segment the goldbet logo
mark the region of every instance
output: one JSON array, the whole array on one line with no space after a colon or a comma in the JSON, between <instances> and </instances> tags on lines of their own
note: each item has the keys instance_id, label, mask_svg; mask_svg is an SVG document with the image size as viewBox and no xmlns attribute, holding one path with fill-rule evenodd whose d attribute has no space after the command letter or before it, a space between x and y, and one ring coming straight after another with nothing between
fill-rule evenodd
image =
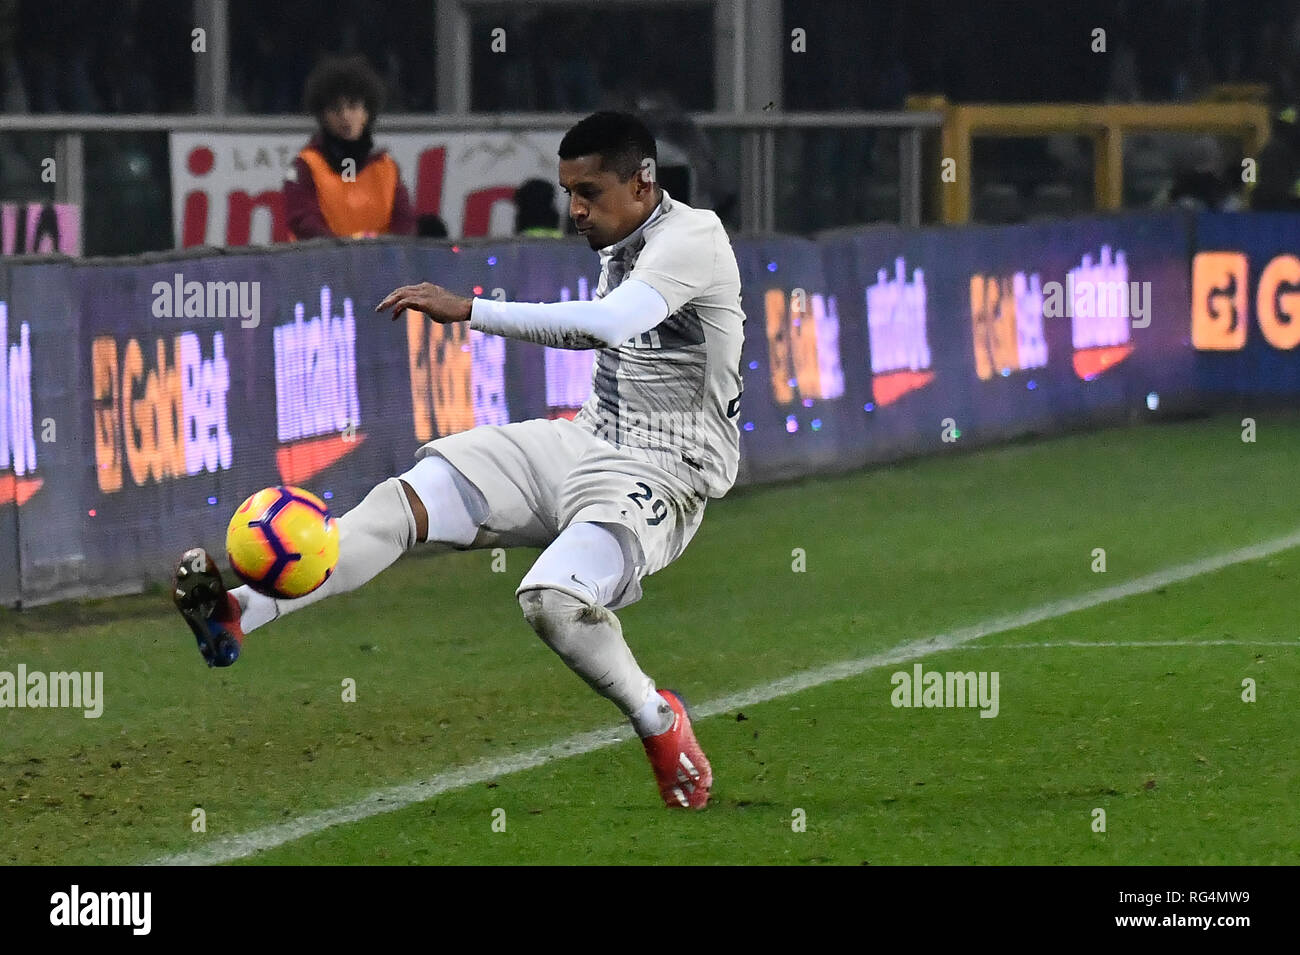
<instances>
[{"instance_id":1,"label":"goldbet logo","mask_svg":"<svg viewBox=\"0 0 1300 955\"><path fill-rule=\"evenodd\" d=\"M414 432L417 440L425 441L466 430L480 424L506 424L509 420L504 384L505 364L505 339L471 330L466 323L436 324L412 308L406 311L409 377L411 385ZM550 352L560 349L547 349L547 385L548 405L554 398ZM588 391L594 352L570 351L585 359Z\"/></svg>"},{"instance_id":2,"label":"goldbet logo","mask_svg":"<svg viewBox=\"0 0 1300 955\"><path fill-rule=\"evenodd\" d=\"M895 259L895 276L890 280L885 269L878 270L876 282L865 290L870 354L873 374L872 388L875 404L882 406L891 404L906 394L928 385L933 380L926 322L926 291L923 269L914 269L911 283L907 281L904 257Z\"/></svg>"},{"instance_id":3,"label":"goldbet logo","mask_svg":"<svg viewBox=\"0 0 1300 955\"><path fill-rule=\"evenodd\" d=\"M277 466L284 484L302 484L359 446L366 438L358 431L361 421L356 371L354 310L351 298L343 298L343 316L333 314L331 288L321 287L318 314L305 319L306 307L300 302L294 305L294 322L274 328L277 434L281 446L277 450Z\"/></svg>"},{"instance_id":4,"label":"goldbet logo","mask_svg":"<svg viewBox=\"0 0 1300 955\"><path fill-rule=\"evenodd\" d=\"M776 288L767 290L764 298L770 372L774 399L777 403L788 404L801 397L809 406L812 399L832 399L840 397L845 389L839 349L839 320L836 299L817 293L809 294L802 288L792 288L788 302L783 289Z\"/></svg>"},{"instance_id":5,"label":"goldbet logo","mask_svg":"<svg viewBox=\"0 0 1300 955\"><path fill-rule=\"evenodd\" d=\"M1233 251L1198 252L1193 259L1192 292L1192 341L1195 349L1203 351L1231 351L1243 349L1247 341L1249 261L1246 254ZM1260 273L1254 301L1256 319L1266 342L1275 349L1289 351L1300 345L1300 259L1291 254L1281 254L1271 259Z\"/></svg>"},{"instance_id":6,"label":"goldbet logo","mask_svg":"<svg viewBox=\"0 0 1300 955\"><path fill-rule=\"evenodd\" d=\"M30 326L25 321L18 327L18 343L11 344L9 339L7 303L0 301L0 505L16 503L20 506L39 490L44 481L31 473L37 468L31 387L32 367L30 341Z\"/></svg>"},{"instance_id":7,"label":"goldbet logo","mask_svg":"<svg viewBox=\"0 0 1300 955\"><path fill-rule=\"evenodd\" d=\"M1262 333L1271 346L1280 350L1290 350L1300 344L1300 258L1287 254L1275 257L1265 267L1260 276L1256 298L1256 316Z\"/></svg>"},{"instance_id":8,"label":"goldbet logo","mask_svg":"<svg viewBox=\"0 0 1300 955\"><path fill-rule=\"evenodd\" d=\"M232 468L233 453L226 404L230 376L221 332L212 334L210 356L205 358L199 334L186 331L168 339L159 337L146 344L132 337L121 347L113 336L97 336L92 342L92 384L94 401L96 474L99 489L108 494L122 490L125 471L136 486Z\"/></svg>"},{"instance_id":9,"label":"goldbet logo","mask_svg":"<svg viewBox=\"0 0 1300 955\"><path fill-rule=\"evenodd\" d=\"M1005 377L1012 372L1045 367L1049 358L1043 329L1044 299L1040 275L1017 272L1010 277L976 274L970 280L971 315L977 376L982 380L988 380L999 374Z\"/></svg>"}]
</instances>

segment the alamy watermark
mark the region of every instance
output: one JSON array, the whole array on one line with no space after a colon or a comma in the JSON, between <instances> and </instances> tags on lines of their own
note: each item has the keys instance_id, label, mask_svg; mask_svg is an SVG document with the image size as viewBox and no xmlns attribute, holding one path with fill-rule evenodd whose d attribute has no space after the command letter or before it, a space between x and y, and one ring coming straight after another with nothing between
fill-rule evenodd
<instances>
[{"instance_id":1,"label":"alamy watermark","mask_svg":"<svg viewBox=\"0 0 1300 955\"><path fill-rule=\"evenodd\" d=\"M1086 279L1075 280L1074 273L1068 273L1065 283L1050 281L1042 285L1043 317L1132 319L1133 328L1144 328L1150 325L1152 283L1148 281L1094 281Z\"/></svg>"},{"instance_id":2,"label":"alamy watermark","mask_svg":"<svg viewBox=\"0 0 1300 955\"><path fill-rule=\"evenodd\" d=\"M182 273L175 273L172 283L161 281L155 282L151 289L153 296L152 315L157 318L240 318L242 328L256 328L260 323L260 281L201 281L185 281Z\"/></svg>"},{"instance_id":3,"label":"alamy watermark","mask_svg":"<svg viewBox=\"0 0 1300 955\"><path fill-rule=\"evenodd\" d=\"M1152 285L1150 281L1130 281L1126 252L1122 249L1114 249L1104 244L1095 263L1090 253L1082 255L1078 264L1067 272L1065 284L1051 281L1042 285L1042 315L1046 318L1058 317L1126 321L1130 320L1133 328L1147 328L1150 324ZM1128 338L1124 334L1115 343Z\"/></svg>"},{"instance_id":4,"label":"alamy watermark","mask_svg":"<svg viewBox=\"0 0 1300 955\"><path fill-rule=\"evenodd\" d=\"M984 671L953 672L923 671L922 664L916 663L912 673L898 671L891 675L891 683L895 688L891 695L891 703L896 708L945 708L980 707L980 718L995 718L999 711L999 673Z\"/></svg>"},{"instance_id":5,"label":"alamy watermark","mask_svg":"<svg viewBox=\"0 0 1300 955\"><path fill-rule=\"evenodd\" d=\"M55 926L129 926L135 936L150 935L152 893L148 891L84 892L74 883L68 892L57 892L51 895L50 925Z\"/></svg>"},{"instance_id":6,"label":"alamy watermark","mask_svg":"<svg viewBox=\"0 0 1300 955\"><path fill-rule=\"evenodd\" d=\"M28 672L26 665L20 663L16 673L0 670L0 708L83 708L84 718L98 719L103 713L103 672L56 671L47 673L39 671Z\"/></svg>"},{"instance_id":7,"label":"alamy watermark","mask_svg":"<svg viewBox=\"0 0 1300 955\"><path fill-rule=\"evenodd\" d=\"M690 411L655 411L645 412L634 410L625 402L620 400L616 416L605 416L595 431L596 436L618 447L648 448L668 451L685 456L695 453L706 441L702 412Z\"/></svg>"}]
</instances>

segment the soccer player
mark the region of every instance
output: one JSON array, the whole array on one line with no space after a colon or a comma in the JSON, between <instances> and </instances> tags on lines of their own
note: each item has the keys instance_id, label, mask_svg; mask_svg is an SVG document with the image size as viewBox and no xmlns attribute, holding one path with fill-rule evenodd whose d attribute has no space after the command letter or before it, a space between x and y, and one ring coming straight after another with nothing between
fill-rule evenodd
<instances>
[{"instance_id":1,"label":"soccer player","mask_svg":"<svg viewBox=\"0 0 1300 955\"><path fill-rule=\"evenodd\" d=\"M616 610L641 599L641 580L675 561L698 530L708 499L724 496L737 477L743 324L738 266L728 237L717 215L678 203L655 182L656 143L645 126L631 114L599 111L570 128L559 147L559 177L577 230L600 255L601 273L594 300L551 303L524 303L464 298L430 282L396 288L375 309L398 317L412 307L440 324L468 320L470 328L558 348L598 349L591 395L574 419L538 419L498 426L483 425L429 442L417 451L415 467L380 484L340 520L340 555L336 569L321 587L303 598L276 601L244 586L226 592L214 563L201 548L187 552L176 573L175 599L210 666L234 663L245 635L285 614L363 585L419 542L438 541L463 549L499 546L545 547L516 590L526 621L572 670L627 715L644 746L666 806L700 809L707 803L713 776L680 697L641 671L623 636Z\"/></svg>"}]
</instances>

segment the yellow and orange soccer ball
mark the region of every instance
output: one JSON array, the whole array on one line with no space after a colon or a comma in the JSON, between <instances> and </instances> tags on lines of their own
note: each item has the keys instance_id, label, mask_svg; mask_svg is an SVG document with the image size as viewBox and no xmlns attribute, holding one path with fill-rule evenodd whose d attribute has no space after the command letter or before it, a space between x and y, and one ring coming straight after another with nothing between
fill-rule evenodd
<instances>
[{"instance_id":1,"label":"yellow and orange soccer ball","mask_svg":"<svg viewBox=\"0 0 1300 955\"><path fill-rule=\"evenodd\" d=\"M304 596L321 586L334 570L338 559L339 535L337 523L322 500L310 492L291 486L277 486L258 491L245 500L232 517L227 532L227 556L232 569L250 587L267 596L284 599Z\"/></svg>"}]
</instances>

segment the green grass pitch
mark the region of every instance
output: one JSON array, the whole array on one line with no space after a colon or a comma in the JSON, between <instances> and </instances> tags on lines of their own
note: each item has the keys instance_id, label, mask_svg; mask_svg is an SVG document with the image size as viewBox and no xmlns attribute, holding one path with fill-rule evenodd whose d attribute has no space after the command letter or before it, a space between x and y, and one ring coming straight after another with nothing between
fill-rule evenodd
<instances>
[{"instance_id":1,"label":"green grass pitch","mask_svg":"<svg viewBox=\"0 0 1300 955\"><path fill-rule=\"evenodd\" d=\"M702 814L665 811L635 739L445 791L425 800L236 855L239 863L425 863L1234 864L1295 863L1300 856L1300 766L1295 714L1300 697L1300 642L1296 627L1300 545L1123 597L697 720L697 732L715 767L714 801ZM138 863L230 845L230 839L359 802L378 789L437 777L482 760L501 760L618 722L617 712L570 673L525 624L512 592L537 552L512 549L500 574L487 550L406 558L367 587L277 622L251 636L233 669L207 670L165 593L0 614L0 671L103 670L105 704L98 720L74 710L0 708L0 863ZM827 665L884 653L907 644L1290 534L1300 528L1300 416L1260 413L1255 443L1242 442L1240 416L1134 427L936 457L858 473L741 491L713 504L684 557L646 582L646 598L620 613L627 639L647 672L697 705ZM892 673L930 670L998 673L998 715L982 719L978 708L896 708ZM343 702L344 680L355 680L356 702ZM193 832L196 807L204 811L207 832Z\"/></svg>"}]
</instances>

